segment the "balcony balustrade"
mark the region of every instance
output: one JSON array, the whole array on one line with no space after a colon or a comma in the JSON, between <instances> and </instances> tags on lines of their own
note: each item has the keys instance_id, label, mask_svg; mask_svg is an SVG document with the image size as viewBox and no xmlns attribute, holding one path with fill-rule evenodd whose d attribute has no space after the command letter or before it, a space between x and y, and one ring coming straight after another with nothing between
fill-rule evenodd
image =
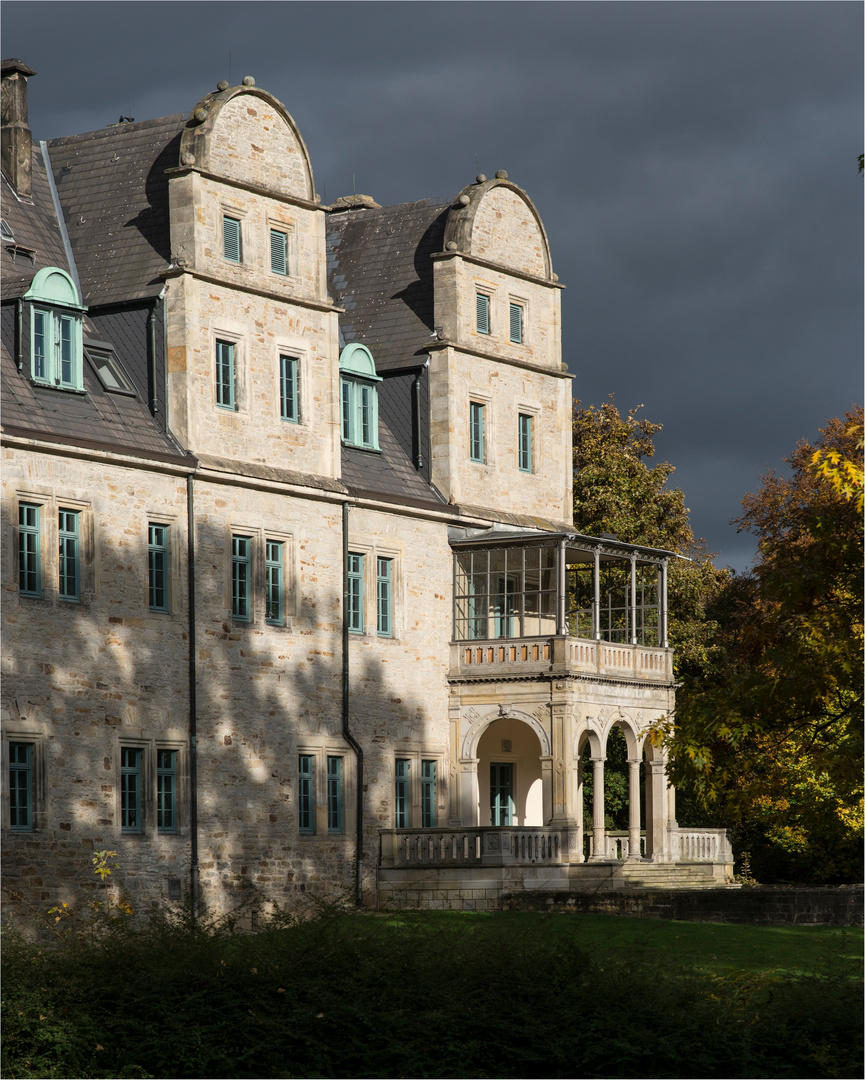
<instances>
[{"instance_id":1,"label":"balcony balustrade","mask_svg":"<svg viewBox=\"0 0 865 1080\"><path fill-rule=\"evenodd\" d=\"M518 675L557 674L578 674L666 684L673 680L672 649L615 643L564 636L548 636L458 642L451 645L449 677L486 679Z\"/></svg>"}]
</instances>

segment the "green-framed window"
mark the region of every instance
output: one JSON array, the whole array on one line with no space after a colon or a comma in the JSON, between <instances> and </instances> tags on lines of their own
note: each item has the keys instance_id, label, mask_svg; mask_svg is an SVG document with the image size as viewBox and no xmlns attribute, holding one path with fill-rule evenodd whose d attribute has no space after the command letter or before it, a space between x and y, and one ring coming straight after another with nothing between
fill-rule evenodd
<instances>
[{"instance_id":1,"label":"green-framed window","mask_svg":"<svg viewBox=\"0 0 865 1080\"><path fill-rule=\"evenodd\" d=\"M236 407L235 378L235 343L223 340L216 340L215 370L216 384L216 403L218 407L234 411Z\"/></svg>"},{"instance_id":2,"label":"green-framed window","mask_svg":"<svg viewBox=\"0 0 865 1080\"><path fill-rule=\"evenodd\" d=\"M434 828L436 824L436 794L435 790L436 776L436 760L426 759L421 761L421 828Z\"/></svg>"},{"instance_id":3,"label":"green-framed window","mask_svg":"<svg viewBox=\"0 0 865 1080\"><path fill-rule=\"evenodd\" d=\"M177 829L177 799L178 785L177 770L178 750L159 748L156 752L157 764L157 826L158 832L167 833L175 833Z\"/></svg>"},{"instance_id":4,"label":"green-framed window","mask_svg":"<svg viewBox=\"0 0 865 1080\"><path fill-rule=\"evenodd\" d=\"M125 833L140 833L143 827L142 810L142 750L138 748L121 747L121 831Z\"/></svg>"},{"instance_id":5,"label":"green-framed window","mask_svg":"<svg viewBox=\"0 0 865 1080\"><path fill-rule=\"evenodd\" d=\"M514 769L513 764L492 762L490 766L490 826L513 826L515 806L514 801Z\"/></svg>"},{"instance_id":6,"label":"green-framed window","mask_svg":"<svg viewBox=\"0 0 865 1080\"><path fill-rule=\"evenodd\" d=\"M377 632L379 636L393 636L392 558L377 557Z\"/></svg>"},{"instance_id":7,"label":"green-framed window","mask_svg":"<svg viewBox=\"0 0 865 1080\"><path fill-rule=\"evenodd\" d=\"M31 831L34 825L33 744L25 742L9 742L9 749L10 829L20 831Z\"/></svg>"},{"instance_id":8,"label":"green-framed window","mask_svg":"<svg viewBox=\"0 0 865 1080\"><path fill-rule=\"evenodd\" d=\"M168 548L169 526L160 524L148 523L148 603L150 611L165 613L168 609Z\"/></svg>"},{"instance_id":9,"label":"green-framed window","mask_svg":"<svg viewBox=\"0 0 865 1080\"><path fill-rule=\"evenodd\" d=\"M491 331L490 306L490 296L481 292L476 292L476 325L478 333L489 335Z\"/></svg>"},{"instance_id":10,"label":"green-framed window","mask_svg":"<svg viewBox=\"0 0 865 1080\"><path fill-rule=\"evenodd\" d=\"M299 423L299 367L297 358L286 355L280 355L279 359L280 369L280 414L282 420L293 423Z\"/></svg>"},{"instance_id":11,"label":"green-framed window","mask_svg":"<svg viewBox=\"0 0 865 1080\"><path fill-rule=\"evenodd\" d=\"M472 401L470 405L469 425L470 431L470 460L482 463L486 461L485 450L485 404Z\"/></svg>"},{"instance_id":12,"label":"green-framed window","mask_svg":"<svg viewBox=\"0 0 865 1080\"><path fill-rule=\"evenodd\" d=\"M232 535L232 618L241 621L251 621L251 579L252 541L251 537Z\"/></svg>"},{"instance_id":13,"label":"green-framed window","mask_svg":"<svg viewBox=\"0 0 865 1080\"><path fill-rule=\"evenodd\" d=\"M284 276L288 275L288 238L285 232L275 229L270 229L270 263L272 272Z\"/></svg>"},{"instance_id":14,"label":"green-framed window","mask_svg":"<svg viewBox=\"0 0 865 1080\"><path fill-rule=\"evenodd\" d=\"M80 303L77 287L68 273L57 267L48 267L37 271L24 298L29 301L31 369L31 377L36 383L64 390L83 391L82 313L86 310Z\"/></svg>"},{"instance_id":15,"label":"green-framed window","mask_svg":"<svg viewBox=\"0 0 865 1080\"><path fill-rule=\"evenodd\" d=\"M364 555L350 552L348 556L347 579L347 606L346 617L348 621L349 631L353 633L364 633L364 614L363 609L364 587Z\"/></svg>"},{"instance_id":16,"label":"green-framed window","mask_svg":"<svg viewBox=\"0 0 865 1080\"><path fill-rule=\"evenodd\" d=\"M328 833L341 833L343 829L343 801L342 774L343 758L338 756L327 756L327 805Z\"/></svg>"},{"instance_id":17,"label":"green-framed window","mask_svg":"<svg viewBox=\"0 0 865 1080\"><path fill-rule=\"evenodd\" d=\"M59 514L59 598L68 601L79 601L81 580L80 555L80 511L60 509Z\"/></svg>"},{"instance_id":18,"label":"green-framed window","mask_svg":"<svg viewBox=\"0 0 865 1080\"><path fill-rule=\"evenodd\" d=\"M300 833L309 834L314 833L314 756L309 754L300 754L298 760L298 824Z\"/></svg>"},{"instance_id":19,"label":"green-framed window","mask_svg":"<svg viewBox=\"0 0 865 1080\"><path fill-rule=\"evenodd\" d=\"M284 577L284 542L265 540L266 554L265 566L266 572L266 621L271 624L282 625L284 621L283 599Z\"/></svg>"},{"instance_id":20,"label":"green-framed window","mask_svg":"<svg viewBox=\"0 0 865 1080\"><path fill-rule=\"evenodd\" d=\"M382 379L376 374L374 360L368 348L358 343L346 345L340 356L340 400L342 441L348 445L370 450L379 450L378 429L378 398L377 385Z\"/></svg>"},{"instance_id":21,"label":"green-framed window","mask_svg":"<svg viewBox=\"0 0 865 1080\"><path fill-rule=\"evenodd\" d=\"M533 460L533 436L534 416L520 413L518 419L518 462L520 471L531 473L534 467Z\"/></svg>"},{"instance_id":22,"label":"green-framed window","mask_svg":"<svg viewBox=\"0 0 865 1080\"><path fill-rule=\"evenodd\" d=\"M519 344L523 343L524 321L524 308L520 303L509 302L509 337L511 342Z\"/></svg>"},{"instance_id":23,"label":"green-framed window","mask_svg":"<svg viewBox=\"0 0 865 1080\"><path fill-rule=\"evenodd\" d=\"M395 828L410 828L410 760L398 758L395 762Z\"/></svg>"},{"instance_id":24,"label":"green-framed window","mask_svg":"<svg viewBox=\"0 0 865 1080\"><path fill-rule=\"evenodd\" d=\"M223 219L223 244L225 260L234 263L240 263L242 257L241 234L241 223L239 219L224 214Z\"/></svg>"},{"instance_id":25,"label":"green-framed window","mask_svg":"<svg viewBox=\"0 0 865 1080\"><path fill-rule=\"evenodd\" d=\"M41 596L41 507L37 504L20 502L19 507L18 559L19 591L21 595L36 597Z\"/></svg>"}]
</instances>

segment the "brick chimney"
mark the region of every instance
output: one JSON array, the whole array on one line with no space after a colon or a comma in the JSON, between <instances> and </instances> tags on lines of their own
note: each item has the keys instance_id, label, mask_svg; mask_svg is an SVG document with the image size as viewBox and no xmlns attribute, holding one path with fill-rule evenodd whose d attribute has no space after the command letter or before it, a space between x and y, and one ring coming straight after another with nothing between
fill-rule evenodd
<instances>
[{"instance_id":1,"label":"brick chimney","mask_svg":"<svg viewBox=\"0 0 865 1080\"><path fill-rule=\"evenodd\" d=\"M28 124L27 79L37 73L15 58L2 61L2 104L0 108L2 115L2 131L0 135L0 165L3 173L18 195L29 198L32 193L32 135Z\"/></svg>"}]
</instances>

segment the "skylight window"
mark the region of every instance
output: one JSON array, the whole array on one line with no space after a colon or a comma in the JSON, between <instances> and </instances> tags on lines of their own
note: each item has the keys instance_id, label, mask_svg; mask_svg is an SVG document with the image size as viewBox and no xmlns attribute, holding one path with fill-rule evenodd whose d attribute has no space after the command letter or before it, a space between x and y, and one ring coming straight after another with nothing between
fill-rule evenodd
<instances>
[{"instance_id":1,"label":"skylight window","mask_svg":"<svg viewBox=\"0 0 865 1080\"><path fill-rule=\"evenodd\" d=\"M134 396L136 392L132 383L121 366L112 349L105 347L98 347L89 345L84 348L84 353L91 367L97 376L103 388L109 392Z\"/></svg>"}]
</instances>

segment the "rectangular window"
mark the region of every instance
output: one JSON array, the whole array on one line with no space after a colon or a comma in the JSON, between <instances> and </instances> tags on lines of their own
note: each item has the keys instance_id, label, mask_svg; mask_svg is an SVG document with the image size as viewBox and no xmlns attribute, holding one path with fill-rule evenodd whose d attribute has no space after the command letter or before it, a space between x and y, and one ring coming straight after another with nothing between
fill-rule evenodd
<instances>
[{"instance_id":1,"label":"rectangular window","mask_svg":"<svg viewBox=\"0 0 865 1080\"><path fill-rule=\"evenodd\" d=\"M49 333L48 329L50 318L49 313L33 308L32 315L32 371L34 380L43 381L48 381L47 364L47 348Z\"/></svg>"},{"instance_id":2,"label":"rectangular window","mask_svg":"<svg viewBox=\"0 0 865 1080\"><path fill-rule=\"evenodd\" d=\"M476 315L477 329L478 333L487 334L491 334L490 317L490 296L479 292L476 295Z\"/></svg>"},{"instance_id":3,"label":"rectangular window","mask_svg":"<svg viewBox=\"0 0 865 1080\"><path fill-rule=\"evenodd\" d=\"M10 828L14 830L27 831L32 830L34 821L33 806L33 747L31 743L10 742L9 749Z\"/></svg>"},{"instance_id":4,"label":"rectangular window","mask_svg":"<svg viewBox=\"0 0 865 1080\"><path fill-rule=\"evenodd\" d=\"M241 224L239 219L223 216L224 259L234 263L241 263Z\"/></svg>"},{"instance_id":5,"label":"rectangular window","mask_svg":"<svg viewBox=\"0 0 865 1080\"><path fill-rule=\"evenodd\" d=\"M529 414L519 414L519 440L518 457L519 471L533 472L533 416Z\"/></svg>"},{"instance_id":6,"label":"rectangular window","mask_svg":"<svg viewBox=\"0 0 865 1080\"><path fill-rule=\"evenodd\" d=\"M392 560L388 558L377 558L377 631L380 636L392 636Z\"/></svg>"},{"instance_id":7,"label":"rectangular window","mask_svg":"<svg viewBox=\"0 0 865 1080\"><path fill-rule=\"evenodd\" d=\"M406 759L396 759L395 766L395 822L396 828L410 828L410 808L409 779L410 761Z\"/></svg>"},{"instance_id":8,"label":"rectangular window","mask_svg":"<svg viewBox=\"0 0 865 1080\"><path fill-rule=\"evenodd\" d=\"M80 561L79 512L61 509L59 515L59 598L69 601L80 601Z\"/></svg>"},{"instance_id":9,"label":"rectangular window","mask_svg":"<svg viewBox=\"0 0 865 1080\"><path fill-rule=\"evenodd\" d=\"M30 596L41 596L41 553L40 506L26 503L19 503L19 530L18 545L19 567L19 594Z\"/></svg>"},{"instance_id":10,"label":"rectangular window","mask_svg":"<svg viewBox=\"0 0 865 1080\"><path fill-rule=\"evenodd\" d=\"M83 390L81 334L81 317L54 310L45 310L31 307L31 366L32 378L38 382L66 390Z\"/></svg>"},{"instance_id":11,"label":"rectangular window","mask_svg":"<svg viewBox=\"0 0 865 1080\"><path fill-rule=\"evenodd\" d=\"M327 756L327 799L328 833L341 833L343 829L342 784L342 757Z\"/></svg>"},{"instance_id":12,"label":"rectangular window","mask_svg":"<svg viewBox=\"0 0 865 1080\"><path fill-rule=\"evenodd\" d=\"M235 410L235 344L227 341L217 340L216 345L216 403L218 407Z\"/></svg>"},{"instance_id":13,"label":"rectangular window","mask_svg":"<svg viewBox=\"0 0 865 1080\"><path fill-rule=\"evenodd\" d=\"M298 362L296 358L285 355L280 355L280 409L281 419L287 421L295 423L299 423L299 401Z\"/></svg>"},{"instance_id":14,"label":"rectangular window","mask_svg":"<svg viewBox=\"0 0 865 1080\"><path fill-rule=\"evenodd\" d=\"M232 536L232 615L234 619L241 621L251 621L251 538L243 536Z\"/></svg>"},{"instance_id":15,"label":"rectangular window","mask_svg":"<svg viewBox=\"0 0 865 1080\"><path fill-rule=\"evenodd\" d=\"M484 422L485 407L482 403L470 402L470 460L477 462L485 462L485 441Z\"/></svg>"},{"instance_id":16,"label":"rectangular window","mask_svg":"<svg viewBox=\"0 0 865 1080\"><path fill-rule=\"evenodd\" d=\"M436 764L435 760L422 760L421 765L421 828L434 828L436 824L436 809L435 786Z\"/></svg>"},{"instance_id":17,"label":"rectangular window","mask_svg":"<svg viewBox=\"0 0 865 1080\"><path fill-rule=\"evenodd\" d=\"M348 593L346 617L348 621L349 631L355 633L363 633L364 629L363 606L363 578L364 556L359 554L350 553L348 557L347 588Z\"/></svg>"},{"instance_id":18,"label":"rectangular window","mask_svg":"<svg viewBox=\"0 0 865 1080\"><path fill-rule=\"evenodd\" d=\"M343 376L341 380L341 399L342 437L345 443L368 449L378 450L378 398L376 386Z\"/></svg>"},{"instance_id":19,"label":"rectangular window","mask_svg":"<svg viewBox=\"0 0 865 1080\"><path fill-rule=\"evenodd\" d=\"M275 229L270 229L270 249L271 271L277 274L285 276L288 272L287 243L287 234Z\"/></svg>"},{"instance_id":20,"label":"rectangular window","mask_svg":"<svg viewBox=\"0 0 865 1080\"><path fill-rule=\"evenodd\" d=\"M281 542L266 540L266 622L273 624L282 625L284 620L283 611L283 580L284 544Z\"/></svg>"},{"instance_id":21,"label":"rectangular window","mask_svg":"<svg viewBox=\"0 0 865 1080\"><path fill-rule=\"evenodd\" d=\"M142 753L141 749L121 748L121 831L128 833L140 833L142 829L141 798L141 773Z\"/></svg>"},{"instance_id":22,"label":"rectangular window","mask_svg":"<svg viewBox=\"0 0 865 1080\"><path fill-rule=\"evenodd\" d=\"M299 832L309 834L314 832L314 756L302 754L299 758L298 771L299 775L298 798L298 812Z\"/></svg>"},{"instance_id":23,"label":"rectangular window","mask_svg":"<svg viewBox=\"0 0 865 1080\"><path fill-rule=\"evenodd\" d=\"M157 828L159 832L172 833L177 832L177 750L157 749Z\"/></svg>"},{"instance_id":24,"label":"rectangular window","mask_svg":"<svg viewBox=\"0 0 865 1080\"><path fill-rule=\"evenodd\" d=\"M148 603L150 611L163 612L168 610L167 576L168 570L168 526L148 523Z\"/></svg>"},{"instance_id":25,"label":"rectangular window","mask_svg":"<svg viewBox=\"0 0 865 1080\"><path fill-rule=\"evenodd\" d=\"M67 316L57 316L58 326L58 333L60 386L67 389L76 387L73 372L73 320Z\"/></svg>"},{"instance_id":26,"label":"rectangular window","mask_svg":"<svg viewBox=\"0 0 865 1080\"><path fill-rule=\"evenodd\" d=\"M509 336L512 343L522 344L523 339L523 314L524 310L522 305L511 302L509 305Z\"/></svg>"}]
</instances>

